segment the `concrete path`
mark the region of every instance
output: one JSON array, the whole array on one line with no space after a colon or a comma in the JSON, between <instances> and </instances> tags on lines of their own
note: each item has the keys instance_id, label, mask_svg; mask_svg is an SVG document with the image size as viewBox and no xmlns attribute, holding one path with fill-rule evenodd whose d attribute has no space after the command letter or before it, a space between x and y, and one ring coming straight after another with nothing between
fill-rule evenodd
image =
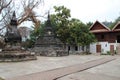
<instances>
[{"instance_id":1,"label":"concrete path","mask_svg":"<svg viewBox=\"0 0 120 80\"><path fill-rule=\"evenodd\" d=\"M120 80L120 55L118 55L113 57L117 58L116 59L107 63L94 67L86 70L75 73L62 77L56 80Z\"/></svg>"},{"instance_id":2,"label":"concrete path","mask_svg":"<svg viewBox=\"0 0 120 80\"><path fill-rule=\"evenodd\" d=\"M29 74L41 72L50 70L58 68L66 67L78 64L81 64L89 61L96 60L102 58L111 57L113 56L105 56L101 55L103 56L89 55L68 55L70 56L56 57L45 57L39 56L38 55L37 60L30 61L18 62L1 63L0 64L0 77L4 78L5 79L14 77L27 75Z\"/></svg>"},{"instance_id":3,"label":"concrete path","mask_svg":"<svg viewBox=\"0 0 120 80\"><path fill-rule=\"evenodd\" d=\"M101 64L103 64L110 61L116 59L113 57L105 57L107 58L103 58L95 60L89 61L85 63L75 65L67 67L59 68L51 70L40 72L27 75L23 76L16 77L7 79L5 80L55 80L61 77L74 73L82 71L93 67L97 66Z\"/></svg>"}]
</instances>

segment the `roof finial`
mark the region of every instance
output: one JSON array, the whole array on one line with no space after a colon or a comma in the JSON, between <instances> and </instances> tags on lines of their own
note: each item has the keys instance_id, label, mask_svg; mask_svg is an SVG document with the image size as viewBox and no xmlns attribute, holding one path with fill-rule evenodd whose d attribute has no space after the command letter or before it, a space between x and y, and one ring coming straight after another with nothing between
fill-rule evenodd
<instances>
[{"instance_id":1,"label":"roof finial","mask_svg":"<svg viewBox=\"0 0 120 80\"><path fill-rule=\"evenodd\" d=\"M16 17L15 10L13 13L13 17Z\"/></svg>"},{"instance_id":2,"label":"roof finial","mask_svg":"<svg viewBox=\"0 0 120 80\"><path fill-rule=\"evenodd\" d=\"M50 11L48 11L48 20L50 20Z\"/></svg>"}]
</instances>

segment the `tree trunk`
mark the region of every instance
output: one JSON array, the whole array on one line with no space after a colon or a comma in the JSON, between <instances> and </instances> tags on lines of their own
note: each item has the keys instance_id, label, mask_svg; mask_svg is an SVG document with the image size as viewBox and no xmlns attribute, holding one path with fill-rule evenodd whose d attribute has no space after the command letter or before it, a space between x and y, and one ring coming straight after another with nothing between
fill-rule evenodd
<instances>
[{"instance_id":1,"label":"tree trunk","mask_svg":"<svg viewBox=\"0 0 120 80\"><path fill-rule=\"evenodd\" d=\"M86 53L89 54L90 52L90 45L86 45Z\"/></svg>"}]
</instances>

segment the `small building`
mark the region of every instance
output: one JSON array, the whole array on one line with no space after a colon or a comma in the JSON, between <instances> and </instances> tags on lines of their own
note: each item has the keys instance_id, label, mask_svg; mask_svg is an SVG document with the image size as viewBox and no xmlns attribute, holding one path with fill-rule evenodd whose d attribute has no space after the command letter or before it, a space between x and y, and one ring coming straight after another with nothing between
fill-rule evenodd
<instances>
[{"instance_id":1,"label":"small building","mask_svg":"<svg viewBox=\"0 0 120 80\"><path fill-rule=\"evenodd\" d=\"M22 42L24 42L31 37L30 36L31 29L27 27L22 26L24 27L19 27L19 29L18 29L22 38Z\"/></svg>"},{"instance_id":2,"label":"small building","mask_svg":"<svg viewBox=\"0 0 120 80\"><path fill-rule=\"evenodd\" d=\"M90 51L90 53L93 53L102 54L100 53L104 54L111 53L111 54L116 52L119 53L120 53L120 22L119 22L114 26L112 30L108 27L102 23L101 23L98 21L97 21L93 24L92 24L90 28L89 27L91 34L92 32L95 36L97 40L97 42L95 43L90 44L90 46L86 46L72 45L67 46L70 53L76 53L74 54L78 53L85 52L88 47Z\"/></svg>"}]
</instances>

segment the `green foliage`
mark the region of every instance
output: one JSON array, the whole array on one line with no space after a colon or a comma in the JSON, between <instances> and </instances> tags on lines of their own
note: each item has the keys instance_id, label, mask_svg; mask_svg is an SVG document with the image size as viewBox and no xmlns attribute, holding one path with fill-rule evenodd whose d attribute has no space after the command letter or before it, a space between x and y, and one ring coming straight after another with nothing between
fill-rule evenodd
<instances>
[{"instance_id":1,"label":"green foliage","mask_svg":"<svg viewBox=\"0 0 120 80\"><path fill-rule=\"evenodd\" d=\"M90 22L86 23L86 25L90 28L92 26L93 22Z\"/></svg>"},{"instance_id":2,"label":"green foliage","mask_svg":"<svg viewBox=\"0 0 120 80\"><path fill-rule=\"evenodd\" d=\"M117 50L114 50L114 53L117 54Z\"/></svg>"},{"instance_id":3,"label":"green foliage","mask_svg":"<svg viewBox=\"0 0 120 80\"><path fill-rule=\"evenodd\" d=\"M54 25L55 31L59 39L65 44L67 43L73 45L73 44L77 45L78 44L82 46L84 46L88 45L96 40L94 35L93 34L89 32L89 27L87 27L93 23L90 23L86 25L79 20L74 18L70 19L70 10L66 8L63 6L56 7L56 6L54 7L56 14L52 14L51 16L51 20L53 27Z\"/></svg>"},{"instance_id":4,"label":"green foliage","mask_svg":"<svg viewBox=\"0 0 120 80\"><path fill-rule=\"evenodd\" d=\"M26 41L25 46L26 48L30 48L34 46L36 39L41 35L42 36L44 34L43 31L45 24L44 22L42 25L41 23L41 26L36 29L33 27L33 31L31 32L30 39Z\"/></svg>"},{"instance_id":5,"label":"green foliage","mask_svg":"<svg viewBox=\"0 0 120 80\"><path fill-rule=\"evenodd\" d=\"M95 37L91 32L90 34L89 28L92 23L90 22L86 24L88 25L86 25L79 20L74 18L70 19L71 15L70 14L70 10L63 6L58 6L60 7L54 6L55 12L55 14L50 15L51 23L54 29L55 33L60 40L64 43L64 45L67 43L73 45L73 44L77 45L78 44L82 46L87 46L91 43L96 41ZM34 29L31 33L30 38L31 39L26 42L29 42L29 47L33 46L35 42L38 37L44 34L43 31L44 27L46 23L43 23L38 29Z\"/></svg>"},{"instance_id":6,"label":"green foliage","mask_svg":"<svg viewBox=\"0 0 120 80\"><path fill-rule=\"evenodd\" d=\"M69 38L69 22L70 14L70 10L64 7L65 6L60 6L58 7L54 6L54 7L56 14L51 15L51 22L54 27L57 37L65 44L67 41L68 36Z\"/></svg>"},{"instance_id":7,"label":"green foliage","mask_svg":"<svg viewBox=\"0 0 120 80\"><path fill-rule=\"evenodd\" d=\"M120 20L120 15L110 26L111 30Z\"/></svg>"},{"instance_id":8,"label":"green foliage","mask_svg":"<svg viewBox=\"0 0 120 80\"><path fill-rule=\"evenodd\" d=\"M107 55L111 55L111 52L109 51L107 51Z\"/></svg>"},{"instance_id":9,"label":"green foliage","mask_svg":"<svg viewBox=\"0 0 120 80\"><path fill-rule=\"evenodd\" d=\"M91 43L96 41L95 36L91 33L90 32L88 27L83 23L77 19L73 19L70 21L71 23L70 27L71 25L70 30L71 34L70 32L71 36L72 37L68 40L72 42L69 43L71 43L75 42L75 44L78 44L82 46L86 46L90 44Z\"/></svg>"},{"instance_id":10,"label":"green foliage","mask_svg":"<svg viewBox=\"0 0 120 80\"><path fill-rule=\"evenodd\" d=\"M101 23L103 23L103 24L110 28L110 26L114 23L112 22L105 21Z\"/></svg>"},{"instance_id":11,"label":"green foliage","mask_svg":"<svg viewBox=\"0 0 120 80\"><path fill-rule=\"evenodd\" d=\"M101 55L111 55L111 53L112 52L108 51L105 53L101 53Z\"/></svg>"}]
</instances>

